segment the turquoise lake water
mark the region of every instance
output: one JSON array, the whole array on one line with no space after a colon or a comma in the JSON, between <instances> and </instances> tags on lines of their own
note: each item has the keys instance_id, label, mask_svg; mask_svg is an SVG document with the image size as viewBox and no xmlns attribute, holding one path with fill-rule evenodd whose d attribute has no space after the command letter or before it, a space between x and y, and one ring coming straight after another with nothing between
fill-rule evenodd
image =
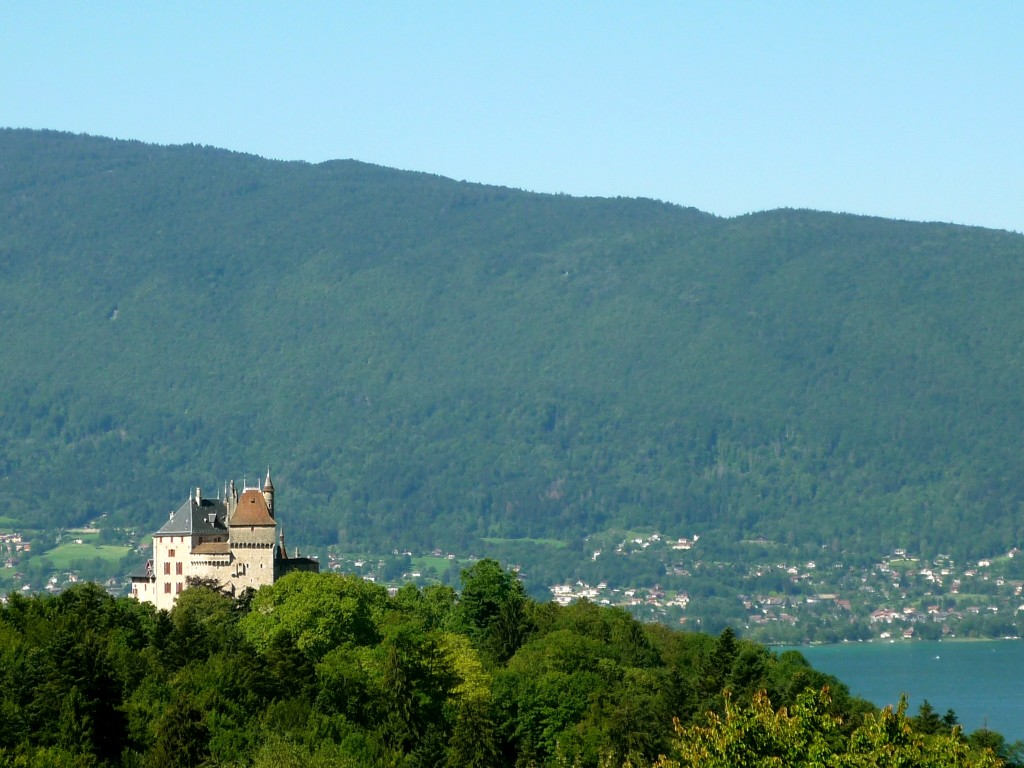
<instances>
[{"instance_id":1,"label":"turquoise lake water","mask_svg":"<svg viewBox=\"0 0 1024 768\"><path fill-rule=\"evenodd\" d=\"M1024 739L1024 641L934 641L852 643L798 648L816 669L837 677L847 685L853 694L869 700L879 706L897 703L901 693L907 693L909 701L908 714L916 714L922 700L927 699L941 716L950 708L954 709L967 732L983 727L998 731L1010 742Z\"/></svg>"}]
</instances>

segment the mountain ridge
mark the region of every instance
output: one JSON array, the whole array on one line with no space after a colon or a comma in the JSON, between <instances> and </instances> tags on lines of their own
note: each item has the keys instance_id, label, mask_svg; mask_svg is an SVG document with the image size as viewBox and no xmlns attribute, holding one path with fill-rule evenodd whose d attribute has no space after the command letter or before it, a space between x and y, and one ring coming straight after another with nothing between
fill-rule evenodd
<instances>
[{"instance_id":1,"label":"mountain ridge","mask_svg":"<svg viewBox=\"0 0 1024 768\"><path fill-rule=\"evenodd\" d=\"M952 548L965 555L1019 544L1020 459L1023 312L1013 301L1023 287L1024 236L993 230L787 209L726 219L655 200L542 195L347 161L307 164L202 147L166 147L57 133L0 130L0 360L6 373L0 392L1 498L15 519L68 525L105 512L125 527L152 525L190 485L209 486L272 461L298 534L312 544L479 547L482 536L560 538L578 547L586 535L618 525L694 533L726 554L741 536L763 535L802 552L911 546L928 552Z\"/></svg>"}]
</instances>

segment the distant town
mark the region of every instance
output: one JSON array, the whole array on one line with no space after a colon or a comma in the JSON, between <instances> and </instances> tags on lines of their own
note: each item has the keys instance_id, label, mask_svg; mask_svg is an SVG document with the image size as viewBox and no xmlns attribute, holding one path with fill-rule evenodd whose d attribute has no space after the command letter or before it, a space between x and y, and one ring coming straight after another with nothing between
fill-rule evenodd
<instances>
[{"instance_id":1,"label":"distant town","mask_svg":"<svg viewBox=\"0 0 1024 768\"><path fill-rule=\"evenodd\" d=\"M833 562L826 567L812 560L798 563L764 561L745 565L742 582L752 585L771 583L772 589L741 591L730 597L733 609L726 611L727 623L748 637L775 643L797 643L1019 636L1017 620L1024 620L1024 554L1018 549L963 565L942 554L926 562L903 549L897 549L867 567L855 567ZM697 630L704 629L707 613L689 590L613 583L610 579L593 582L576 580L548 585L551 600L565 605L579 599L622 608L641 618ZM665 555L665 580L677 583L722 571L726 565L699 559L699 535L673 539L654 533L626 538L608 550L594 550L591 558ZM426 566L402 574L400 580L424 583L438 579L446 564L456 565L464 558L435 549L429 556L414 559L411 552L398 553ZM384 562L330 555L329 570L358 572L373 580ZM1018 570L1023 574L1015 579L1008 575Z\"/></svg>"},{"instance_id":2,"label":"distant town","mask_svg":"<svg viewBox=\"0 0 1024 768\"><path fill-rule=\"evenodd\" d=\"M651 583L629 583L611 578L565 580L543 586L552 601L563 604L585 599L601 605L621 607L640 618L694 630L713 631L726 624L747 637L770 643L807 643L985 637L1017 637L1024 612L1024 555L1019 548L964 564L941 554L927 561L899 548L864 566L812 560L793 562L754 556L742 565L702 560L700 534L677 538L648 533L630 534L594 547L588 557L594 573L601 572L602 561L644 558L646 573L656 563L663 577ZM124 575L144 559L151 545L147 536L136 542L134 532L104 532L102 519L81 528L53 533L30 533L11 530L0 533L0 588L6 594L56 593L82 580L95 580L116 596L129 593ZM318 553L327 571L352 572L393 589L408 581L423 585L445 581L457 587L459 571L479 558L437 549L420 554L396 550L388 555L350 554L330 548ZM751 551L772 551L760 541L753 541ZM707 585L732 585L733 589L714 589L710 599ZM520 570L514 562L505 566Z\"/></svg>"}]
</instances>

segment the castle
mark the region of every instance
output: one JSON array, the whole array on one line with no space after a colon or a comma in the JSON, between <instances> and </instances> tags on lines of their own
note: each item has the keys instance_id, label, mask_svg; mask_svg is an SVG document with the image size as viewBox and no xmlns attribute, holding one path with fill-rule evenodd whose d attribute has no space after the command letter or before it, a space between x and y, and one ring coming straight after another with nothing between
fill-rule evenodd
<instances>
[{"instance_id":1,"label":"castle","mask_svg":"<svg viewBox=\"0 0 1024 768\"><path fill-rule=\"evenodd\" d=\"M268 470L263 487L244 488L239 496L233 480L220 499L204 499L198 487L153 536L153 555L146 565L130 576L132 595L141 601L153 603L157 608L169 610L191 577L211 581L233 595L241 594L247 588L258 589L295 570L319 572L317 560L287 554L283 533L278 537L275 509L275 490Z\"/></svg>"}]
</instances>

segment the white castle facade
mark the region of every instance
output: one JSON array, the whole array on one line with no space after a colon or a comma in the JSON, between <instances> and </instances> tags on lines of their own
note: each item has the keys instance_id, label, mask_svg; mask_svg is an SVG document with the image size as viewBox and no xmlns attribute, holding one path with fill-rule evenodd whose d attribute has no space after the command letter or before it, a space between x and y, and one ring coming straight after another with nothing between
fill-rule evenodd
<instances>
[{"instance_id":1,"label":"white castle facade","mask_svg":"<svg viewBox=\"0 0 1024 768\"><path fill-rule=\"evenodd\" d=\"M269 470L262 487L244 488L239 495L232 480L222 499L204 499L198 487L154 535L152 559L130 577L132 595L161 609L170 609L191 578L210 582L233 595L240 595L246 588L259 589L293 570L320 571L317 560L286 554L283 532L279 537L275 512L275 490Z\"/></svg>"}]
</instances>

